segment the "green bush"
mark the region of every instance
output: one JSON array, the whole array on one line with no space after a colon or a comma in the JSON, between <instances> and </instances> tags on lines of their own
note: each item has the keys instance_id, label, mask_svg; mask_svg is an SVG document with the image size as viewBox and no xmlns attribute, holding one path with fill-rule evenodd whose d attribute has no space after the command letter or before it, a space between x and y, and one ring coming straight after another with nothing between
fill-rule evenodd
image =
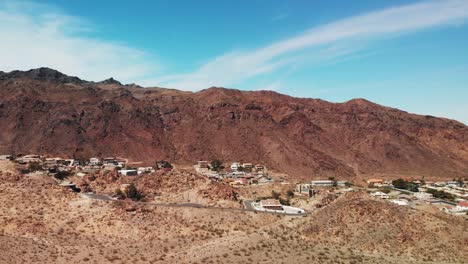
<instances>
[{"instance_id":1,"label":"green bush","mask_svg":"<svg viewBox=\"0 0 468 264\"><path fill-rule=\"evenodd\" d=\"M130 184L128 188L127 187L124 193L127 199L128 198L134 200L140 200L142 198L142 194L141 193L133 183L131 184Z\"/></svg>"},{"instance_id":2,"label":"green bush","mask_svg":"<svg viewBox=\"0 0 468 264\"><path fill-rule=\"evenodd\" d=\"M218 171L222 169L222 161L221 161L217 159L213 160L210 164L210 166L211 170L216 171Z\"/></svg>"},{"instance_id":3,"label":"green bush","mask_svg":"<svg viewBox=\"0 0 468 264\"><path fill-rule=\"evenodd\" d=\"M410 182L400 178L401 179L399 179L392 181L392 184L395 188L400 189L407 190L413 192L417 192L419 191L418 186L417 184Z\"/></svg>"},{"instance_id":4,"label":"green bush","mask_svg":"<svg viewBox=\"0 0 468 264\"><path fill-rule=\"evenodd\" d=\"M290 202L289 199L287 199L279 198L280 205L281 204L286 206L290 206Z\"/></svg>"},{"instance_id":5,"label":"green bush","mask_svg":"<svg viewBox=\"0 0 468 264\"><path fill-rule=\"evenodd\" d=\"M455 200L455 197L451 194L444 191L432 189L428 189L427 192L428 193L432 194L435 198L443 199L453 201Z\"/></svg>"},{"instance_id":6,"label":"green bush","mask_svg":"<svg viewBox=\"0 0 468 264\"><path fill-rule=\"evenodd\" d=\"M31 162L30 164L29 162L28 168L29 172L32 172L39 171L43 170L43 167L37 162Z\"/></svg>"},{"instance_id":7,"label":"green bush","mask_svg":"<svg viewBox=\"0 0 468 264\"><path fill-rule=\"evenodd\" d=\"M66 171L58 171L54 176L56 179L63 180L67 177L70 176L70 172Z\"/></svg>"},{"instance_id":8,"label":"green bush","mask_svg":"<svg viewBox=\"0 0 468 264\"><path fill-rule=\"evenodd\" d=\"M126 198L124 193L123 193L121 189L119 189L119 188L115 190L114 194L117 198L118 199L124 199Z\"/></svg>"}]
</instances>

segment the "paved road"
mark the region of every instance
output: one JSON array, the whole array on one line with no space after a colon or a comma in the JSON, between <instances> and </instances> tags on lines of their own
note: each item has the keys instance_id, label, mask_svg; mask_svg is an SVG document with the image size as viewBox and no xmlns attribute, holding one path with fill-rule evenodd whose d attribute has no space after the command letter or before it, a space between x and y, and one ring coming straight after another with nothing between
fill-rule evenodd
<instances>
[{"instance_id":1,"label":"paved road","mask_svg":"<svg viewBox=\"0 0 468 264\"><path fill-rule=\"evenodd\" d=\"M214 210L235 211L254 212L258 213L271 214L283 215L288 216L303 216L308 215L308 213L298 214L279 213L275 212L259 211L254 209L251 204L252 201L243 201L245 209L239 208L228 208L209 206L205 206L201 204L193 203L184 203L180 204L170 203L165 203L143 202L133 201L133 203L140 204L157 206L176 207L180 207L201 208ZM105 201L120 202L119 200L110 197L105 195L100 195L92 193L81 193L82 197L97 200Z\"/></svg>"},{"instance_id":2,"label":"paved road","mask_svg":"<svg viewBox=\"0 0 468 264\"><path fill-rule=\"evenodd\" d=\"M255 210L252 205L252 202L254 201L250 200L245 200L244 202L243 200L244 208L247 210Z\"/></svg>"},{"instance_id":3,"label":"paved road","mask_svg":"<svg viewBox=\"0 0 468 264\"><path fill-rule=\"evenodd\" d=\"M99 195L92 193L82 193L82 195L83 197L92 199L96 200L111 201L116 201L108 196L103 195Z\"/></svg>"}]
</instances>

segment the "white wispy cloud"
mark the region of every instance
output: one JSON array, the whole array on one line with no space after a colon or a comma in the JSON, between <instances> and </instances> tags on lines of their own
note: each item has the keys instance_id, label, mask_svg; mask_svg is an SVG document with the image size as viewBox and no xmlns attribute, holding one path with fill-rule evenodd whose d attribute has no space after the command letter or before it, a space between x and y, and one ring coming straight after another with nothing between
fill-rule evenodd
<instances>
[{"instance_id":1,"label":"white wispy cloud","mask_svg":"<svg viewBox=\"0 0 468 264\"><path fill-rule=\"evenodd\" d=\"M325 25L312 28L297 36L276 42L266 46L251 50L237 51L231 51L216 57L192 72L166 76L155 79L141 80L146 85L156 84L163 86L189 90L197 90L212 86L220 86L231 87L253 77L273 72L296 63L306 61L322 62L355 52L356 48L340 48L333 52L329 51L335 47L340 47L342 43L351 42L355 43L360 41L364 43L368 43L378 38L387 38L444 25L463 23L468 16L468 0L436 0L389 8L336 21Z\"/></svg>"},{"instance_id":2,"label":"white wispy cloud","mask_svg":"<svg viewBox=\"0 0 468 264\"><path fill-rule=\"evenodd\" d=\"M91 23L80 18L69 15L53 6L24 1L18 1L0 0L0 70L7 71L20 69L24 70L44 66L50 67L71 75L75 75L88 80L98 81L112 76L122 81L127 82L146 77L150 74L154 74L160 66L148 61L149 54L129 46L104 40L98 37L83 37L91 33L99 33L94 31L94 27Z\"/></svg>"}]
</instances>

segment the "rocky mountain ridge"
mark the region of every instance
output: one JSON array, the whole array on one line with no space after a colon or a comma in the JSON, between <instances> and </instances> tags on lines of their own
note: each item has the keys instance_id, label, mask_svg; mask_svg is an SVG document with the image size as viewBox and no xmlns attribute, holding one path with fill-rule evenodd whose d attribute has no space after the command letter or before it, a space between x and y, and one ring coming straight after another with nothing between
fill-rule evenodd
<instances>
[{"instance_id":1,"label":"rocky mountain ridge","mask_svg":"<svg viewBox=\"0 0 468 264\"><path fill-rule=\"evenodd\" d=\"M396 109L379 105L363 99L356 99L343 103L331 103L318 99L296 98L270 91L244 91L214 87L197 92L189 92L159 88L141 88L134 85L126 86L113 79L97 83L84 81L76 77L70 77L59 72L42 68L25 72L0 73L0 153L35 153L81 157L116 155L144 161L150 164L159 159L166 159L176 163L191 164L200 159L262 163L275 170L289 174L293 178L307 179L329 177L349 178L393 175L414 177L441 178L468 177L468 127L454 120L412 114Z\"/></svg>"}]
</instances>

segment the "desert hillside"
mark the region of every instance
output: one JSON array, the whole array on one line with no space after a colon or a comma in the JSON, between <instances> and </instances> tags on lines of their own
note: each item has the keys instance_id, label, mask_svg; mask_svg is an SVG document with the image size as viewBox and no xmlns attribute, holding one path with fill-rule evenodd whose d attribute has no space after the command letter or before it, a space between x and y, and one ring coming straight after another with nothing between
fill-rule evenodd
<instances>
[{"instance_id":1,"label":"desert hillside","mask_svg":"<svg viewBox=\"0 0 468 264\"><path fill-rule=\"evenodd\" d=\"M311 263L466 263L468 227L466 219L435 212L416 212L409 208L398 207L386 201L379 201L365 193L351 193L344 195L322 208L310 209L310 214L305 216L289 216L234 210L172 206L126 201L105 201L90 199L81 194L59 186L52 176L37 174L18 174L11 163L0 162L0 263L273 263ZM172 199L170 186L174 183L158 174L151 174L141 178L140 184L152 181L153 185L148 184L144 192L150 196L156 192L162 198ZM206 183L174 171L165 176L186 180L193 189L203 189ZM96 179L91 182L96 190L106 179ZM200 199L206 199L205 193L199 192ZM231 199L212 196L221 201Z\"/></svg>"},{"instance_id":2,"label":"desert hillside","mask_svg":"<svg viewBox=\"0 0 468 264\"><path fill-rule=\"evenodd\" d=\"M305 179L334 176L351 178L362 175L384 174L441 178L468 177L468 128L462 123L452 120L412 114L397 109L385 107L359 98L343 103L332 103L317 99L296 98L268 91L243 91L220 88L211 88L194 93L160 88L142 88L135 85L123 85L112 79L97 83L85 81L45 68L23 72L0 73L0 152L9 154L32 153L84 157L114 155L145 161L152 164L155 160L166 159L175 163L190 164L199 159L219 159L227 161L247 161L265 164L270 168L288 174L292 177Z\"/></svg>"},{"instance_id":3,"label":"desert hillside","mask_svg":"<svg viewBox=\"0 0 468 264\"><path fill-rule=\"evenodd\" d=\"M466 248L468 240L467 225L466 219L459 219L451 217L441 212L434 212L430 213L418 210L412 210L407 207L396 205L371 196L365 193L348 193L314 214L304 223L303 232L312 240L321 240L324 244L337 245L352 245L356 249L373 252L378 251L391 255L411 254L428 261L440 260L449 255L455 256L460 254L464 259L468 258ZM456 261L456 258L449 258L444 261Z\"/></svg>"}]
</instances>

